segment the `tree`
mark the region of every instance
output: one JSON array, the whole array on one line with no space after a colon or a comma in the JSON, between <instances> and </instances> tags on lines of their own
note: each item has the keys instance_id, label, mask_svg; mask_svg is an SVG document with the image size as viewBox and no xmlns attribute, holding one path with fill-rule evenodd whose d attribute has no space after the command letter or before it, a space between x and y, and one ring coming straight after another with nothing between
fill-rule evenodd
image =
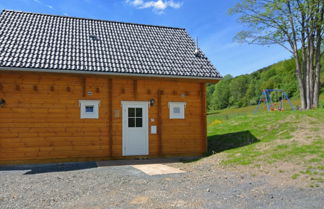
<instances>
[{"instance_id":1,"label":"tree","mask_svg":"<svg viewBox=\"0 0 324 209\"><path fill-rule=\"evenodd\" d=\"M247 75L241 75L232 80L229 87L230 87L230 93L232 101L230 101L234 106L241 107L247 105L248 101L247 100L246 93L248 86L249 82L248 77Z\"/></svg>"},{"instance_id":2,"label":"tree","mask_svg":"<svg viewBox=\"0 0 324 209\"><path fill-rule=\"evenodd\" d=\"M230 75L226 75L219 83L215 84L214 91L212 95L210 100L209 109L215 110L216 109L221 109L225 108L229 106L229 97L230 95L229 86L232 79L232 76Z\"/></svg>"},{"instance_id":3,"label":"tree","mask_svg":"<svg viewBox=\"0 0 324 209\"><path fill-rule=\"evenodd\" d=\"M245 30L238 33L235 38L240 41L255 44L260 44L264 45L277 44L288 50L292 55L295 61L296 75L298 82L302 109L310 109L318 106L320 89L320 63L321 53L323 46L322 42L324 27L323 15L324 11L324 0L242 0L242 2L237 4L234 8L230 9L230 14L238 14L240 22L248 26L248 30Z\"/></svg>"}]
</instances>

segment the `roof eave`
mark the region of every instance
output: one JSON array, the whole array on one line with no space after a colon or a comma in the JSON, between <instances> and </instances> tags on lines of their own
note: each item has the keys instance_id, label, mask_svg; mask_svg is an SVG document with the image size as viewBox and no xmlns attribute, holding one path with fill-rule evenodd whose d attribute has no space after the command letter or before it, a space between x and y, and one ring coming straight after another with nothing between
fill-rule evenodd
<instances>
[{"instance_id":1,"label":"roof eave","mask_svg":"<svg viewBox=\"0 0 324 209\"><path fill-rule=\"evenodd\" d=\"M185 79L202 80L206 80L206 82L217 82L223 78L215 77L209 77L189 76L184 76L164 75L144 74L125 73L105 72L92 71L68 70L47 69L33 68L28 68L8 67L1 67L0 65L0 70L3 71L12 71L27 72L31 72L52 73L58 73L73 74L77 74L98 75L122 76L137 77L147 77L147 78L151 77L156 78Z\"/></svg>"}]
</instances>

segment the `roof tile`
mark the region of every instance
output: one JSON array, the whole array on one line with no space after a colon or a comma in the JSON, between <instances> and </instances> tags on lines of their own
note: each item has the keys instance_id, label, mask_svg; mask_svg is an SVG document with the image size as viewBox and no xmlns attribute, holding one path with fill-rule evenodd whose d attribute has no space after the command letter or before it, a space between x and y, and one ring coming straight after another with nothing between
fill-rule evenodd
<instances>
[{"instance_id":1,"label":"roof tile","mask_svg":"<svg viewBox=\"0 0 324 209\"><path fill-rule=\"evenodd\" d=\"M54 69L64 70L81 71L134 74L142 74L162 76L167 75L189 77L205 77L213 79L221 78L220 74L216 70L203 53L198 57L194 55L195 48L195 44L184 29L160 26L146 25L100 20L21 12L4 10L0 16L0 67L7 67L41 69L50 71Z\"/></svg>"}]
</instances>

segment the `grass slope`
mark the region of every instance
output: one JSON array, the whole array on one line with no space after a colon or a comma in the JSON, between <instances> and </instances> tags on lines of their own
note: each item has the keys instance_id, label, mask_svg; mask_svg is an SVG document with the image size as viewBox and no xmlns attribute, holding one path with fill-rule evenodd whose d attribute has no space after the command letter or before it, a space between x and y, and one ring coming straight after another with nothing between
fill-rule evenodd
<instances>
[{"instance_id":1,"label":"grass slope","mask_svg":"<svg viewBox=\"0 0 324 209\"><path fill-rule=\"evenodd\" d=\"M250 106L250 107L222 110L216 114L208 116L208 128L209 154L222 154L226 156L222 159L221 164L226 166L230 165L249 166L256 168L267 166L270 167L285 163L298 168L289 173L291 179L298 179L302 177L312 180L310 186L318 186L324 182L324 109L305 111L265 112L259 112L253 115L252 110L256 107ZM278 172L285 172L279 168Z\"/></svg>"}]
</instances>

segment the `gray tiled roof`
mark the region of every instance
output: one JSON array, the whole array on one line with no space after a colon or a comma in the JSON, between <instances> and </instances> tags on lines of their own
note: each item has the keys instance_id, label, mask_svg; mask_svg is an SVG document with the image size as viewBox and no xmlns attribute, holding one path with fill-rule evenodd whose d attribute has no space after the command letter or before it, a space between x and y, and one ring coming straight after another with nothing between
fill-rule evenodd
<instances>
[{"instance_id":1,"label":"gray tiled roof","mask_svg":"<svg viewBox=\"0 0 324 209\"><path fill-rule=\"evenodd\" d=\"M40 14L3 10L0 16L0 69L10 68L30 70L39 69L53 71L64 70L80 72L97 72L125 74L143 74L155 76L161 76L215 78L216 79L221 77L214 67L201 52L201 56L194 56L195 44L184 29L178 28L146 25L100 20Z\"/></svg>"}]
</instances>

